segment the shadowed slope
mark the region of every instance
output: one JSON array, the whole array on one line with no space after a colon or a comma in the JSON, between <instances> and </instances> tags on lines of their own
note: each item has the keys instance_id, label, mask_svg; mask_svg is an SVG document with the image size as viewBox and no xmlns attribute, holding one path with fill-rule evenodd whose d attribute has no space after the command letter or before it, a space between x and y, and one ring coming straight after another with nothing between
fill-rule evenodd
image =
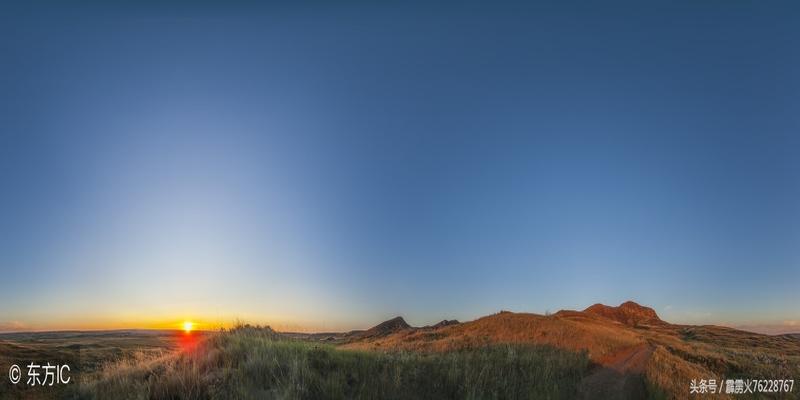
<instances>
[{"instance_id":1,"label":"shadowed slope","mask_svg":"<svg viewBox=\"0 0 800 400\"><path fill-rule=\"evenodd\" d=\"M389 335L393 333L412 328L402 317L399 316L383 322L365 331L356 331L352 333L352 337L359 340L382 337Z\"/></svg>"}]
</instances>

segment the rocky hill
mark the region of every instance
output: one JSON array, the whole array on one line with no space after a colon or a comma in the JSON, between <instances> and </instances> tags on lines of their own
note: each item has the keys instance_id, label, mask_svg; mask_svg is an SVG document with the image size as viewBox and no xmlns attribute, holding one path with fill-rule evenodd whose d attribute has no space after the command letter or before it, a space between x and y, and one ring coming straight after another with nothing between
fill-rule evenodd
<instances>
[{"instance_id":1,"label":"rocky hill","mask_svg":"<svg viewBox=\"0 0 800 400\"><path fill-rule=\"evenodd\" d=\"M622 323L629 326L636 326L642 324L665 324L652 308L643 306L631 301L627 301L616 307L599 304L595 304L585 309L583 312L600 316Z\"/></svg>"},{"instance_id":2,"label":"rocky hill","mask_svg":"<svg viewBox=\"0 0 800 400\"><path fill-rule=\"evenodd\" d=\"M352 335L352 339L357 340L371 339L383 337L394 333L413 328L401 317L399 316L383 322L365 331L357 331Z\"/></svg>"}]
</instances>

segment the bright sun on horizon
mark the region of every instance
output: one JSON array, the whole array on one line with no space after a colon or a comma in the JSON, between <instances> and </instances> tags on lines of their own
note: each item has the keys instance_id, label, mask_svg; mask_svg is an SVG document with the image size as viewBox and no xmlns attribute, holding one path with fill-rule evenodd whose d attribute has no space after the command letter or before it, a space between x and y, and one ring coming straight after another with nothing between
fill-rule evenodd
<instances>
[{"instance_id":1,"label":"bright sun on horizon","mask_svg":"<svg viewBox=\"0 0 800 400\"><path fill-rule=\"evenodd\" d=\"M193 327L194 323L190 321L184 321L183 324L183 330L187 333L191 332L193 329Z\"/></svg>"}]
</instances>

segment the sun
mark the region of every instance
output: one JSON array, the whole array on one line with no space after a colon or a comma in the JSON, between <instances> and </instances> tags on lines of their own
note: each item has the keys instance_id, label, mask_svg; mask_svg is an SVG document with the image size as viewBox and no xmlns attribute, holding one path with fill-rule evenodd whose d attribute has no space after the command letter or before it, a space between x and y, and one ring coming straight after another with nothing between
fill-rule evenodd
<instances>
[{"instance_id":1,"label":"sun","mask_svg":"<svg viewBox=\"0 0 800 400\"><path fill-rule=\"evenodd\" d=\"M193 327L194 323L190 321L184 321L182 325L183 325L183 329L186 333L190 333L193 329Z\"/></svg>"}]
</instances>

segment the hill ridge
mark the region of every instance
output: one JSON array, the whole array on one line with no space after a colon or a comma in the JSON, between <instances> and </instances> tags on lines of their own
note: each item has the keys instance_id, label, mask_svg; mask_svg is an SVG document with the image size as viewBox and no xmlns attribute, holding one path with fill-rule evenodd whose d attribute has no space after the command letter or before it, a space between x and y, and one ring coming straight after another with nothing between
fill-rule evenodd
<instances>
[{"instance_id":1,"label":"hill ridge","mask_svg":"<svg viewBox=\"0 0 800 400\"><path fill-rule=\"evenodd\" d=\"M632 301L627 301L617 306L609 306L599 303L594 304L586 308L583 312L595 315L613 320L629 326L636 326L642 324L665 324L667 323L660 319L654 309L644 306Z\"/></svg>"},{"instance_id":2,"label":"hill ridge","mask_svg":"<svg viewBox=\"0 0 800 400\"><path fill-rule=\"evenodd\" d=\"M413 328L400 316L398 316L382 322L364 331L359 331L354 334L355 338L362 339L384 337L396 332Z\"/></svg>"}]
</instances>

